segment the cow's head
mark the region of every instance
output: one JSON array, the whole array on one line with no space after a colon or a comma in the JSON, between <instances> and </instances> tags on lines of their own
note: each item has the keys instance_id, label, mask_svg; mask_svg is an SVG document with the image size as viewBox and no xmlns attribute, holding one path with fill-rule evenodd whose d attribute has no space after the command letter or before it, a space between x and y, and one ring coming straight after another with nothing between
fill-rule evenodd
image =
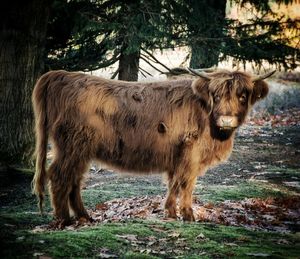
<instances>
[{"instance_id":1,"label":"cow's head","mask_svg":"<svg viewBox=\"0 0 300 259\"><path fill-rule=\"evenodd\" d=\"M272 75L275 71L269 73L262 76L252 77L248 74L238 71L232 72L224 70L208 74L191 70L194 74L198 74L199 78L195 80L192 86L194 93L200 97L206 104L210 115L210 122L213 127L221 133L227 132L228 133L232 132L243 123L250 107L257 101L265 97L268 93L269 89L267 83L262 80Z\"/></svg>"}]
</instances>

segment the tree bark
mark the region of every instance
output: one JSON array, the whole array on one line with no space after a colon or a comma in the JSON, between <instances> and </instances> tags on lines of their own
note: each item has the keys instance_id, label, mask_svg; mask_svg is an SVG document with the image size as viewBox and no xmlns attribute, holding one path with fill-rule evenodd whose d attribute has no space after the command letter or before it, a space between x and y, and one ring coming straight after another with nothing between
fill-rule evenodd
<instances>
[{"instance_id":1,"label":"tree bark","mask_svg":"<svg viewBox=\"0 0 300 259\"><path fill-rule=\"evenodd\" d=\"M34 0L30 1L10 1L7 7L3 7L0 13L1 26L0 31L1 44L0 51L0 156L0 165L5 166L30 166L34 143L33 122L33 114L31 100L31 95L34 84L43 69L44 51L48 14L50 3L46 0Z\"/></svg>"},{"instance_id":2,"label":"tree bark","mask_svg":"<svg viewBox=\"0 0 300 259\"><path fill-rule=\"evenodd\" d=\"M119 63L119 71L118 78L119 80L132 81L137 81L138 79L139 63L140 51L138 51L128 54L124 51L123 51L120 56Z\"/></svg>"},{"instance_id":3,"label":"tree bark","mask_svg":"<svg viewBox=\"0 0 300 259\"><path fill-rule=\"evenodd\" d=\"M226 0L191 0L192 12L190 17L199 17L198 22L192 22L189 27L190 31L191 31L200 39L192 42L191 47L191 54L190 67L195 68L205 68L213 66L218 64L218 60L220 52L220 49L222 42L219 38L223 37L223 27L225 22L226 8Z\"/></svg>"}]
</instances>

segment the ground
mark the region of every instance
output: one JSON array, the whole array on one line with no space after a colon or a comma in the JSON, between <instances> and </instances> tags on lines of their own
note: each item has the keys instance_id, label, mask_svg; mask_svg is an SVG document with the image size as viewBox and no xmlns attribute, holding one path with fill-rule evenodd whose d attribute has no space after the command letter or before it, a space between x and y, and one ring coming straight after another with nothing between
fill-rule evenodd
<instances>
[{"instance_id":1,"label":"ground","mask_svg":"<svg viewBox=\"0 0 300 259\"><path fill-rule=\"evenodd\" d=\"M1 241L0 258L7 258L138 258L225 258L229 257L246 258L250 257L299 258L300 250L300 133L300 111L299 84L285 83L274 81L270 97L262 104L256 107L247 123L239 130L234 147L233 153L228 162L208 171L204 177L198 179L194 195L194 210L197 221L193 223L185 223L179 218L177 222L164 219L162 205L166 192L166 188L159 175L138 176L117 174L113 172L92 167L83 190L85 204L95 221L91 224L81 224L77 222L63 230L49 229L48 225L52 216L48 200L46 206L46 213L43 217L38 214L35 197L30 193L31 171L17 170L7 170L0 174L0 237Z\"/></svg>"}]
</instances>

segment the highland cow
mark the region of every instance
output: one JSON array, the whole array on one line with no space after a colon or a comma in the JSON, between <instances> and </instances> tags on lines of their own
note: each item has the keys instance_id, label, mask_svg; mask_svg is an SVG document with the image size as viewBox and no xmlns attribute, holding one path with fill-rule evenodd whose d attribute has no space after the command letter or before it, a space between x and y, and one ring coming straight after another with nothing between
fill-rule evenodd
<instances>
[{"instance_id":1,"label":"highland cow","mask_svg":"<svg viewBox=\"0 0 300 259\"><path fill-rule=\"evenodd\" d=\"M176 218L176 199L180 199L180 210L183 220L193 221L192 194L197 177L203 175L207 169L227 159L231 153L236 130L244 121L249 110L254 103L268 95L268 84L262 80L276 71L260 77L253 77L243 72L222 70L207 74L191 70L200 77L193 79L142 83L110 80L77 72L51 71L45 74L38 80L33 93L33 101L36 123L36 171L33 181L33 190L39 198L39 205L41 210L47 181L50 181L49 190L55 217L65 224L70 222L70 208L76 217L90 219L81 199L81 185L83 176L92 160L97 160L120 171L128 171L137 173L162 172L167 175L168 185L168 193L165 204L167 217ZM48 170L46 170L46 158L48 139L52 142L54 156Z\"/></svg>"}]
</instances>

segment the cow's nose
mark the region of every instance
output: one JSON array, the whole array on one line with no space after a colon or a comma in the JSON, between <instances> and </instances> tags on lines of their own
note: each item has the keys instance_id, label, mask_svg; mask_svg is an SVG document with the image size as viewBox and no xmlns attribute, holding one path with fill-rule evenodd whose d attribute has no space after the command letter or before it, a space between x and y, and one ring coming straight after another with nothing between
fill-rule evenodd
<instances>
[{"instance_id":1,"label":"cow's nose","mask_svg":"<svg viewBox=\"0 0 300 259\"><path fill-rule=\"evenodd\" d=\"M217 126L221 128L236 128L238 125L238 121L236 116L231 116L223 115L219 117L216 122Z\"/></svg>"},{"instance_id":2,"label":"cow's nose","mask_svg":"<svg viewBox=\"0 0 300 259\"><path fill-rule=\"evenodd\" d=\"M223 126L231 126L232 124L233 119L231 118L227 118L229 117L225 118L221 118L221 120L223 124Z\"/></svg>"}]
</instances>

